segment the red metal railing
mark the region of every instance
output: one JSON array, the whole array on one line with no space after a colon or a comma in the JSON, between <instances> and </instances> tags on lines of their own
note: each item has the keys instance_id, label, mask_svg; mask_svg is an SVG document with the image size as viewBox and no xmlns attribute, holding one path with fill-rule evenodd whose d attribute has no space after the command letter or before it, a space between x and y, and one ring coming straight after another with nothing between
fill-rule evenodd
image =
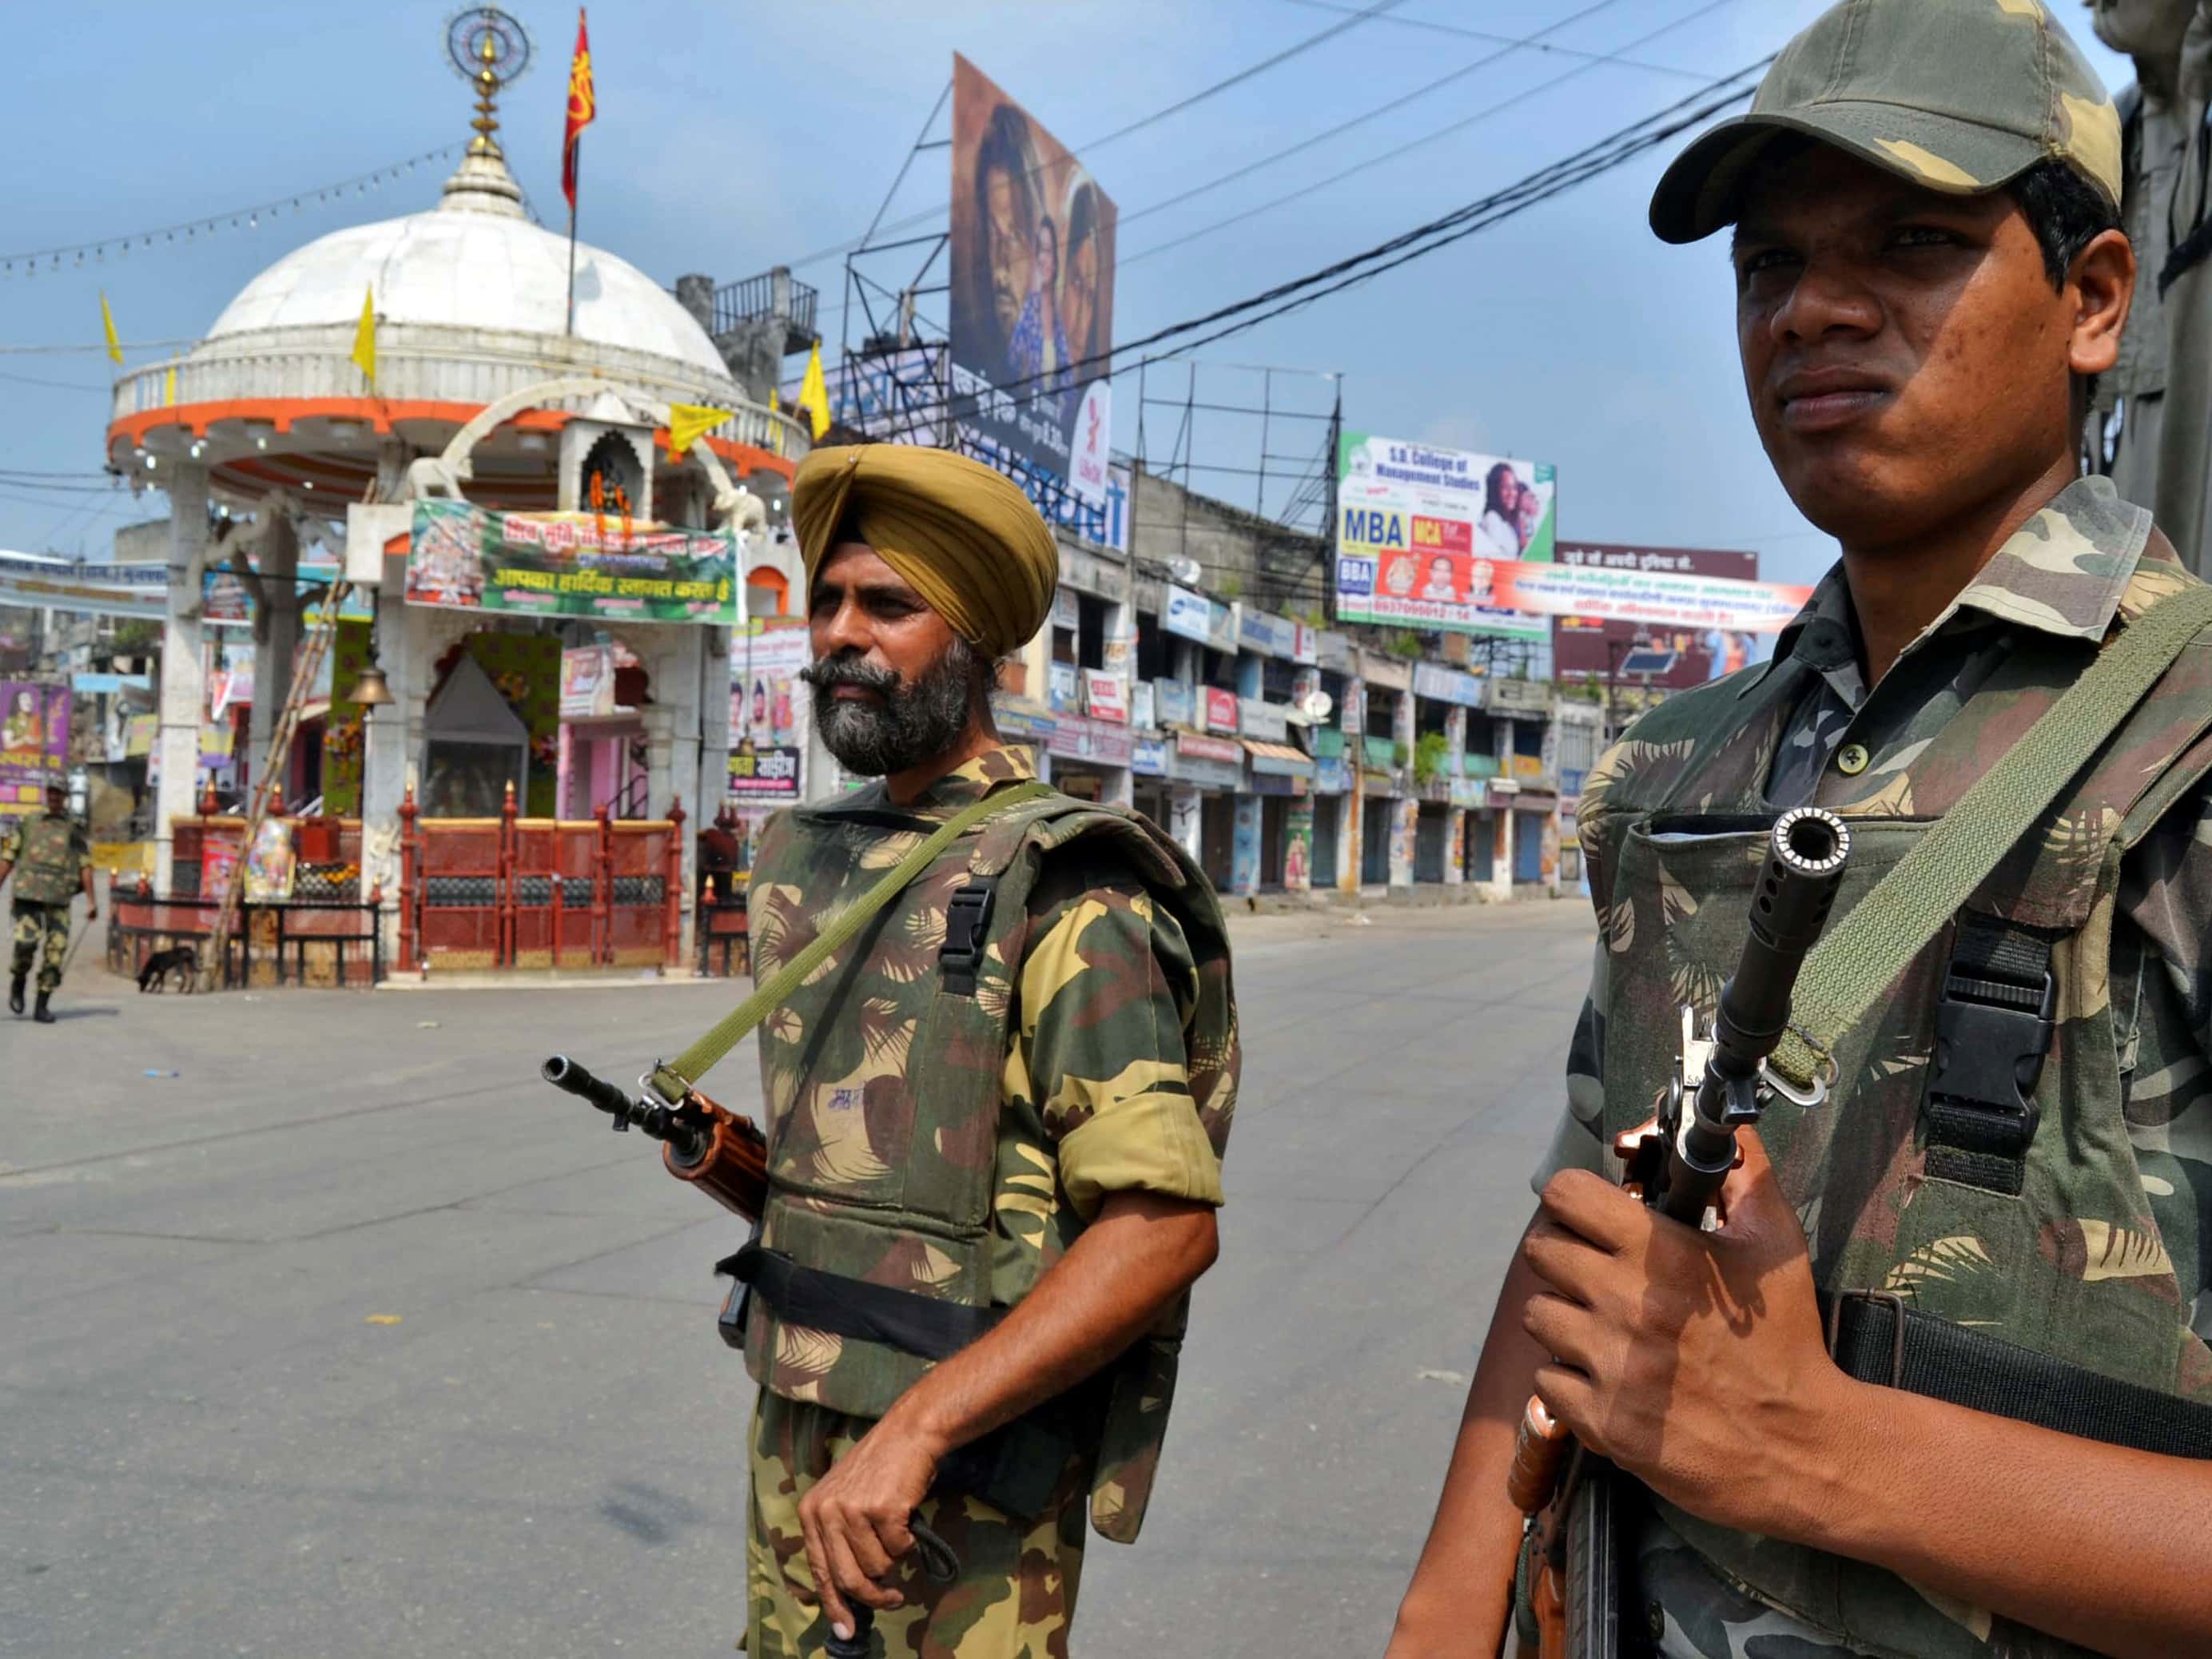
<instances>
[{"instance_id":1,"label":"red metal railing","mask_svg":"<svg viewBox=\"0 0 2212 1659\"><path fill-rule=\"evenodd\" d=\"M498 818L444 819L422 817L410 791L403 801L398 967L410 969L580 966L678 966L680 961L684 811L674 803L667 819L635 821L528 819L519 817L511 785Z\"/></svg>"}]
</instances>

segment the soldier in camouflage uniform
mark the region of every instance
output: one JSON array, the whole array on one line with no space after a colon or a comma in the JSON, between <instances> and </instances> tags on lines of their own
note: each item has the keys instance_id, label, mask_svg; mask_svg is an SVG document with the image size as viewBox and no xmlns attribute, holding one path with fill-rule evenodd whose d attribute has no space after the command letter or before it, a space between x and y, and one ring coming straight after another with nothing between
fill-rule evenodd
<instances>
[{"instance_id":1,"label":"soldier in camouflage uniform","mask_svg":"<svg viewBox=\"0 0 2212 1659\"><path fill-rule=\"evenodd\" d=\"M872 446L816 451L799 471L793 504L809 577L817 730L846 768L881 780L840 799L781 814L764 831L748 893L756 975L764 981L945 822L978 801L1004 797L1003 810L951 844L761 1026L770 1195L747 1279L744 1352L760 1390L754 1427L747 1646L760 1659L815 1654L869 1607L886 1654L1064 1656L1088 1527L1118 1542L1133 1540L1148 1499L1171 1395L1188 1286L1210 1262L1238 1062L1227 945L1212 892L1176 846L1137 817L1041 790L1026 751L1001 745L988 712L994 664L1046 618L1058 560L1049 531L1002 476L945 452ZM910 1516L952 1547L959 1577L941 1585L918 1570Z\"/></svg>"},{"instance_id":2,"label":"soldier in camouflage uniform","mask_svg":"<svg viewBox=\"0 0 2212 1659\"><path fill-rule=\"evenodd\" d=\"M2136 271L2118 219L2119 131L2112 105L2040 0L1848 0L1791 43L1745 117L1700 138L1662 179L1651 217L1663 239L1686 243L1733 222L1740 350L1756 425L1785 488L1844 552L1765 664L1672 700L1641 720L1591 774L1581 811L1600 931L1591 992L1570 1047L1567 1112L1535 1182L1540 1203L1500 1294L1433 1530L1399 1615L1393 1658L1496 1650L1522 1525L1504 1491L1517 1422L1531 1389L1582 1443L1635 1479L1621 1624L1632 1650L1689 1659L2019 1659L2212 1652L2212 639L2200 633L1958 913L1832 1047L1832 1097L1810 1109L1778 1098L1727 1185L1716 1231L1686 1229L1624 1194L1612 1139L1649 1118L1674 1073L1686 1006L1708 1018L1743 942L1775 814L1811 804L1845 816L1853 843L1838 915L1856 903L2132 623L2197 586L2144 512L2077 471L2072 425L2117 352ZM1936 1090L1975 1042L2026 1103Z\"/></svg>"},{"instance_id":3,"label":"soldier in camouflage uniform","mask_svg":"<svg viewBox=\"0 0 2212 1659\"><path fill-rule=\"evenodd\" d=\"M68 815L65 789L58 783L49 782L41 813L9 819L0 832L0 884L14 872L13 939L9 995L10 1012L24 1012L26 985L36 963L35 1020L54 1024L50 999L59 985L67 953L72 902L79 890L87 896L88 924L98 915L88 843L82 828Z\"/></svg>"}]
</instances>

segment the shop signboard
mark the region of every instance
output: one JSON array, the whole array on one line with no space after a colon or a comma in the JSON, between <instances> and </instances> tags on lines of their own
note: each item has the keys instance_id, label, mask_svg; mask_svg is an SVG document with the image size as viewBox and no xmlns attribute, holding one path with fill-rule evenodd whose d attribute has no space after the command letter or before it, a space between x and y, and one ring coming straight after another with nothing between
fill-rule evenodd
<instances>
[{"instance_id":1,"label":"shop signboard","mask_svg":"<svg viewBox=\"0 0 2212 1659\"><path fill-rule=\"evenodd\" d=\"M1258 795L1304 798L1310 793L1310 782L1304 774L1263 769L1255 756L1249 786L1249 793Z\"/></svg>"},{"instance_id":2,"label":"shop signboard","mask_svg":"<svg viewBox=\"0 0 2212 1659\"><path fill-rule=\"evenodd\" d=\"M1164 631L1203 643L1211 639L1210 602L1204 597L1170 583L1165 589L1165 607L1160 617Z\"/></svg>"},{"instance_id":3,"label":"shop signboard","mask_svg":"<svg viewBox=\"0 0 2212 1659\"><path fill-rule=\"evenodd\" d=\"M1483 680L1476 676L1437 664L1424 662L1414 665L1412 688L1416 696L1467 708L1480 708L1483 701Z\"/></svg>"},{"instance_id":4,"label":"shop signboard","mask_svg":"<svg viewBox=\"0 0 2212 1659\"><path fill-rule=\"evenodd\" d=\"M1553 707L1553 687L1549 682L1500 677L1487 681L1486 705L1492 712L1539 716L1547 714Z\"/></svg>"},{"instance_id":5,"label":"shop signboard","mask_svg":"<svg viewBox=\"0 0 2212 1659\"><path fill-rule=\"evenodd\" d=\"M1055 589L1050 616L1051 626L1073 631L1080 629L1080 600L1072 587L1064 583Z\"/></svg>"},{"instance_id":6,"label":"shop signboard","mask_svg":"<svg viewBox=\"0 0 2212 1659\"><path fill-rule=\"evenodd\" d=\"M731 641L732 698L727 794L738 805L797 801L802 798L811 713L811 691L800 676L811 655L810 630L803 624L771 625L766 619L757 619Z\"/></svg>"},{"instance_id":7,"label":"shop signboard","mask_svg":"<svg viewBox=\"0 0 2212 1659\"><path fill-rule=\"evenodd\" d=\"M1048 665L1048 701L1051 709L1056 714L1070 714L1080 712L1080 672L1075 665L1054 660Z\"/></svg>"},{"instance_id":8,"label":"shop signboard","mask_svg":"<svg viewBox=\"0 0 2212 1659\"><path fill-rule=\"evenodd\" d=\"M1314 787L1316 793L1334 795L1346 793L1350 786L1349 769L1342 757L1333 757L1316 760Z\"/></svg>"},{"instance_id":9,"label":"shop signboard","mask_svg":"<svg viewBox=\"0 0 2212 1659\"><path fill-rule=\"evenodd\" d=\"M1235 693L1217 688L1209 687L1203 690L1205 724L1209 731L1235 734L1239 729L1238 716L1239 700Z\"/></svg>"},{"instance_id":10,"label":"shop signboard","mask_svg":"<svg viewBox=\"0 0 2212 1659\"><path fill-rule=\"evenodd\" d=\"M1232 843L1231 890L1237 894L1249 894L1257 889L1260 872L1260 840L1262 815L1260 800L1254 795L1240 795L1234 806Z\"/></svg>"},{"instance_id":11,"label":"shop signboard","mask_svg":"<svg viewBox=\"0 0 2212 1659\"><path fill-rule=\"evenodd\" d=\"M1126 727L1079 716L1060 716L1046 746L1054 757L1115 767L1128 767L1133 760L1134 740Z\"/></svg>"},{"instance_id":12,"label":"shop signboard","mask_svg":"<svg viewBox=\"0 0 2212 1659\"><path fill-rule=\"evenodd\" d=\"M1316 659L1319 666L1337 673L1348 676L1353 674L1356 667L1352 644L1349 635L1334 630L1322 630L1317 635Z\"/></svg>"},{"instance_id":13,"label":"shop signboard","mask_svg":"<svg viewBox=\"0 0 2212 1659\"><path fill-rule=\"evenodd\" d=\"M1166 776L1170 769L1169 745L1165 739L1139 738L1133 744L1131 769L1139 775L1151 776Z\"/></svg>"},{"instance_id":14,"label":"shop signboard","mask_svg":"<svg viewBox=\"0 0 2212 1659\"><path fill-rule=\"evenodd\" d=\"M1289 660L1296 657L1299 626L1289 618L1276 616L1248 607L1239 607L1237 643L1242 649Z\"/></svg>"},{"instance_id":15,"label":"shop signboard","mask_svg":"<svg viewBox=\"0 0 2212 1659\"><path fill-rule=\"evenodd\" d=\"M1191 726L1196 724L1194 691L1189 682L1176 679L1165 679L1152 683L1157 723L1164 726Z\"/></svg>"},{"instance_id":16,"label":"shop signboard","mask_svg":"<svg viewBox=\"0 0 2212 1659\"><path fill-rule=\"evenodd\" d=\"M1548 637L1548 624L1496 588L1491 572L1492 561L1549 562L1556 534L1556 473L1551 465L1346 432L1340 437L1336 576L1337 615L1341 618L1540 641Z\"/></svg>"},{"instance_id":17,"label":"shop signboard","mask_svg":"<svg viewBox=\"0 0 2212 1659\"><path fill-rule=\"evenodd\" d=\"M17 554L0 554L0 605L158 621L166 617L168 574L166 563L76 563Z\"/></svg>"},{"instance_id":18,"label":"shop signboard","mask_svg":"<svg viewBox=\"0 0 2212 1659\"><path fill-rule=\"evenodd\" d=\"M0 816L26 815L41 809L47 780L64 781L69 761L73 693L68 686L24 680L0 680Z\"/></svg>"},{"instance_id":19,"label":"shop signboard","mask_svg":"<svg viewBox=\"0 0 2212 1659\"><path fill-rule=\"evenodd\" d=\"M589 513L505 514L459 501L425 499L416 501L404 595L409 604L488 612L590 617L607 621L732 625L740 621L735 539L732 534L641 523Z\"/></svg>"},{"instance_id":20,"label":"shop signboard","mask_svg":"<svg viewBox=\"0 0 2212 1659\"><path fill-rule=\"evenodd\" d=\"M1288 734L1286 711L1282 706L1249 698L1238 700L1238 718L1235 728L1249 738L1279 743L1286 741Z\"/></svg>"},{"instance_id":21,"label":"shop signboard","mask_svg":"<svg viewBox=\"0 0 2212 1659\"><path fill-rule=\"evenodd\" d=\"M1130 723L1130 711L1127 698L1127 682L1120 675L1085 669L1082 675L1084 710L1093 719L1125 726Z\"/></svg>"},{"instance_id":22,"label":"shop signboard","mask_svg":"<svg viewBox=\"0 0 2212 1659\"><path fill-rule=\"evenodd\" d=\"M1361 736L1364 732L1367 697L1365 684L1355 679L1345 684L1340 716L1341 730L1348 738Z\"/></svg>"},{"instance_id":23,"label":"shop signboard","mask_svg":"<svg viewBox=\"0 0 2212 1659\"><path fill-rule=\"evenodd\" d=\"M1009 742L1035 747L1047 744L1058 723L1053 715L1026 700L1011 699L1002 695L993 697L994 715L1001 736Z\"/></svg>"},{"instance_id":24,"label":"shop signboard","mask_svg":"<svg viewBox=\"0 0 2212 1659\"><path fill-rule=\"evenodd\" d=\"M1135 683L1131 688L1130 718L1132 725L1141 729L1153 729L1157 724L1154 683L1146 681Z\"/></svg>"},{"instance_id":25,"label":"shop signboard","mask_svg":"<svg viewBox=\"0 0 2212 1659\"><path fill-rule=\"evenodd\" d=\"M1234 739L1216 738L1191 733L1181 733L1176 738L1176 752L1182 757L1216 761L1240 766L1245 755L1241 744Z\"/></svg>"},{"instance_id":26,"label":"shop signboard","mask_svg":"<svg viewBox=\"0 0 2212 1659\"><path fill-rule=\"evenodd\" d=\"M1316 666L1319 660L1319 630L1301 623L1294 624L1296 631L1292 653L1292 660L1304 666Z\"/></svg>"}]
</instances>

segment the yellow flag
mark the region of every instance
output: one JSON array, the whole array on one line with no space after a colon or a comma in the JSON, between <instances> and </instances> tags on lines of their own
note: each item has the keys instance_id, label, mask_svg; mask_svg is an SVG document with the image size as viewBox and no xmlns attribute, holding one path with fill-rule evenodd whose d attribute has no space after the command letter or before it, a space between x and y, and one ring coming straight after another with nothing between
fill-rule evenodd
<instances>
[{"instance_id":1,"label":"yellow flag","mask_svg":"<svg viewBox=\"0 0 2212 1659\"><path fill-rule=\"evenodd\" d=\"M124 364L124 356L109 304L103 289L100 295L107 355L118 365Z\"/></svg>"},{"instance_id":2,"label":"yellow flag","mask_svg":"<svg viewBox=\"0 0 2212 1659\"><path fill-rule=\"evenodd\" d=\"M830 425L829 401L818 339L813 346L795 408L810 415L812 437L819 441Z\"/></svg>"},{"instance_id":3,"label":"yellow flag","mask_svg":"<svg viewBox=\"0 0 2212 1659\"><path fill-rule=\"evenodd\" d=\"M771 451L780 457L781 453L781 422L772 420L769 426L769 435ZM780 402L776 388L772 383L768 389L769 411L773 415L780 412Z\"/></svg>"},{"instance_id":4,"label":"yellow flag","mask_svg":"<svg viewBox=\"0 0 2212 1659\"><path fill-rule=\"evenodd\" d=\"M732 411L717 408L671 403L670 406L668 448L671 460L680 462L689 453L698 438L710 428L732 418Z\"/></svg>"},{"instance_id":5,"label":"yellow flag","mask_svg":"<svg viewBox=\"0 0 2212 1659\"><path fill-rule=\"evenodd\" d=\"M363 306L350 358L360 368L373 388L376 366L375 323L372 288L365 290Z\"/></svg>"},{"instance_id":6,"label":"yellow flag","mask_svg":"<svg viewBox=\"0 0 2212 1659\"><path fill-rule=\"evenodd\" d=\"M165 391L165 406L173 406L176 400L176 368L172 364L167 370Z\"/></svg>"}]
</instances>

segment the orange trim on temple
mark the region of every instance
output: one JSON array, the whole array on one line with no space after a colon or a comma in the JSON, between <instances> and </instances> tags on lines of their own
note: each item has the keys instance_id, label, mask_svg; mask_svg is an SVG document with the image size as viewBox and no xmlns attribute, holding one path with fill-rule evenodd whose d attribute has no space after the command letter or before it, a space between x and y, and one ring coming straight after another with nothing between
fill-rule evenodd
<instances>
[{"instance_id":1,"label":"orange trim on temple","mask_svg":"<svg viewBox=\"0 0 2212 1659\"><path fill-rule=\"evenodd\" d=\"M288 433L299 420L318 418L362 420L377 434L389 434L396 422L429 421L463 425L482 411L483 405L434 400L392 400L379 398L242 398L171 405L141 411L111 422L106 440L111 452L120 440L137 446L154 429L181 426L197 437L204 437L212 423L229 420L268 420L278 433ZM766 470L791 479L796 469L790 460L758 447L710 436L706 441L715 455L736 466L742 477ZM524 410L504 423L520 429L555 432L575 416L567 410L540 409ZM665 454L667 435L665 428L655 437Z\"/></svg>"}]
</instances>

